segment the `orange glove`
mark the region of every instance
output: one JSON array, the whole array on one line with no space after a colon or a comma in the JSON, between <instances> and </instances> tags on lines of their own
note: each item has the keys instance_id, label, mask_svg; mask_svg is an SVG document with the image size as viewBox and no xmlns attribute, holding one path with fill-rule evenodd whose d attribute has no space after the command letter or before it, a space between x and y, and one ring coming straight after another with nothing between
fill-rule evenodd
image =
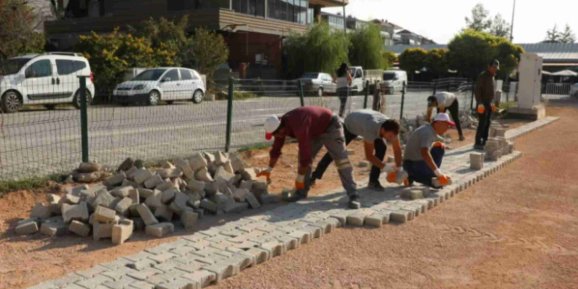
<instances>
[{"instance_id":1,"label":"orange glove","mask_svg":"<svg viewBox=\"0 0 578 289\"><path fill-rule=\"evenodd\" d=\"M445 144L443 142L437 141L435 142L434 142L432 146L434 147L438 147L442 149L445 149Z\"/></svg>"},{"instance_id":2,"label":"orange glove","mask_svg":"<svg viewBox=\"0 0 578 289\"><path fill-rule=\"evenodd\" d=\"M301 190L305 189L305 176L303 175L298 175L295 181L295 189L297 190Z\"/></svg>"},{"instance_id":3,"label":"orange glove","mask_svg":"<svg viewBox=\"0 0 578 289\"><path fill-rule=\"evenodd\" d=\"M270 167L266 169L261 171L257 174L257 177L266 177L267 182L270 183L271 181L271 176L272 168Z\"/></svg>"},{"instance_id":4,"label":"orange glove","mask_svg":"<svg viewBox=\"0 0 578 289\"><path fill-rule=\"evenodd\" d=\"M450 177L446 175L443 175L438 177L438 181L441 186L447 186L450 182Z\"/></svg>"},{"instance_id":5,"label":"orange glove","mask_svg":"<svg viewBox=\"0 0 578 289\"><path fill-rule=\"evenodd\" d=\"M492 112L496 112L497 110L497 106L495 104L491 104L491 106Z\"/></svg>"},{"instance_id":6,"label":"orange glove","mask_svg":"<svg viewBox=\"0 0 578 289\"><path fill-rule=\"evenodd\" d=\"M397 180L397 172L395 171L393 172L389 172L387 175L386 180L390 183L395 183Z\"/></svg>"},{"instance_id":7,"label":"orange glove","mask_svg":"<svg viewBox=\"0 0 578 289\"><path fill-rule=\"evenodd\" d=\"M483 104L479 104L477 107L477 113L482 114L486 113L485 112L485 106Z\"/></svg>"}]
</instances>

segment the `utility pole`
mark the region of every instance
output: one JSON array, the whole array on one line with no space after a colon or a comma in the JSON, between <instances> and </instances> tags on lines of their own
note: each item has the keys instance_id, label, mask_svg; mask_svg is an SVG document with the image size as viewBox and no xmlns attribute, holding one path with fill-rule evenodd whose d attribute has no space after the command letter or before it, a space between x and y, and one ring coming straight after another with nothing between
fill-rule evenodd
<instances>
[{"instance_id":1,"label":"utility pole","mask_svg":"<svg viewBox=\"0 0 578 289\"><path fill-rule=\"evenodd\" d=\"M346 10L346 0L343 0L343 13L344 29L344 33L347 33L347 27Z\"/></svg>"},{"instance_id":2,"label":"utility pole","mask_svg":"<svg viewBox=\"0 0 578 289\"><path fill-rule=\"evenodd\" d=\"M510 41L513 42L513 38L514 24L515 14L516 4L516 0L513 0L513 6L512 17L511 24L510 37Z\"/></svg>"}]
</instances>

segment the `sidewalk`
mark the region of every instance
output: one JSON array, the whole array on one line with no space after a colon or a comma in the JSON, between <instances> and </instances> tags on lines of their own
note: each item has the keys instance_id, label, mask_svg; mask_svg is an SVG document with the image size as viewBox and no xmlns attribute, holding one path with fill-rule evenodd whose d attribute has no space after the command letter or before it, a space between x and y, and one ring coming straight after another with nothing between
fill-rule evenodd
<instances>
[{"instance_id":1,"label":"sidewalk","mask_svg":"<svg viewBox=\"0 0 578 289\"><path fill-rule=\"evenodd\" d=\"M454 184L423 199L407 201L398 198L402 188L395 186L388 187L384 194L367 190L360 191L364 208L360 210L345 210L346 201L343 193L339 192L280 207L262 214L246 218L188 236L171 243L167 243L132 256L120 258L113 262L99 265L89 270L70 274L64 278L39 285L31 288L201 288L212 282L237 274L246 267L264 262L332 231L337 227L344 225L359 226L380 226L389 222L404 223L424 213L520 156L519 152L503 157L497 162L485 162L483 170L473 171L469 169L469 147L448 152L442 168L452 176ZM507 132L507 138L514 138L554 121L554 118L547 118Z\"/></svg>"}]
</instances>

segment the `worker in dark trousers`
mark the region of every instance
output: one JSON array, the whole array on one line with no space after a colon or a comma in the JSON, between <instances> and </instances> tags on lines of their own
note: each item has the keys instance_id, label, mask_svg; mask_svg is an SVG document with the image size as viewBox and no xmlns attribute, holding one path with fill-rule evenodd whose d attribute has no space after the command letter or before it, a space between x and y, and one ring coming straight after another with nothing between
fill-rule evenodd
<instances>
[{"instance_id":1,"label":"worker in dark trousers","mask_svg":"<svg viewBox=\"0 0 578 289\"><path fill-rule=\"evenodd\" d=\"M477 104L477 112L479 121L475 141L474 149L479 150L483 150L487 141L491 124L491 118L492 114L496 109L496 104L494 103L494 99L496 90L495 83L495 76L497 73L500 64L498 60L493 60L488 66L486 71L483 72L479 77L477 81L474 93Z\"/></svg>"},{"instance_id":2,"label":"worker in dark trousers","mask_svg":"<svg viewBox=\"0 0 578 289\"><path fill-rule=\"evenodd\" d=\"M439 113L434 118L432 123L423 125L412 132L406 144L403 166L408 175L408 177L406 185L410 186L414 181L431 187L435 187L432 181L432 179L437 177L441 186L448 185L450 177L441 172L440 168L445 154L445 147L443 143L436 141L438 137L446 133L449 128L454 125L447 113Z\"/></svg>"},{"instance_id":3,"label":"worker in dark trousers","mask_svg":"<svg viewBox=\"0 0 578 289\"><path fill-rule=\"evenodd\" d=\"M289 201L296 201L307 197L311 182L311 163L323 145L335 160L342 184L346 191L349 198L348 207L356 210L361 207L357 191L357 186L353 177L353 168L348 158L342 121L328 109L314 106L305 106L293 110L280 117L274 116L268 117L265 122L266 139L269 140L274 137L274 143L270 152L270 158L269 167L258 175L270 178L271 173L281 155L281 151L287 137L297 138L299 149L299 158L298 175L295 182L296 193Z\"/></svg>"},{"instance_id":4,"label":"worker in dark trousers","mask_svg":"<svg viewBox=\"0 0 578 289\"><path fill-rule=\"evenodd\" d=\"M465 140L461 126L459 115L459 103L457 98L455 94L448 92L439 92L434 95L429 97L428 98L427 121L431 122L433 108L437 109L437 113L444 113L447 109L450 114L452 119L455 123L459 136L460 142Z\"/></svg>"},{"instance_id":5,"label":"worker in dark trousers","mask_svg":"<svg viewBox=\"0 0 578 289\"><path fill-rule=\"evenodd\" d=\"M385 190L379 181L379 176L386 165L383 161L387 150L387 143L392 144L396 164L394 170L400 171L402 162L402 151L400 142L398 137L400 128L399 123L378 112L370 110L361 110L350 113L344 120L346 145L359 136L363 137L364 141L364 150L366 159L373 165L370 174L368 188L375 190ZM333 160L331 154L327 153L319 162L315 170L312 175L313 180L321 179L326 169Z\"/></svg>"}]
</instances>

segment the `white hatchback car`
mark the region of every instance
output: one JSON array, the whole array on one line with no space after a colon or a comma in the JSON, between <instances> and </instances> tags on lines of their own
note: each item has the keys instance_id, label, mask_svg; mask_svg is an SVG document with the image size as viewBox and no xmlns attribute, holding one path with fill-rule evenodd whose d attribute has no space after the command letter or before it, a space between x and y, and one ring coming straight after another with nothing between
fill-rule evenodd
<instances>
[{"instance_id":1,"label":"white hatchback car","mask_svg":"<svg viewBox=\"0 0 578 289\"><path fill-rule=\"evenodd\" d=\"M113 93L113 97L116 103L125 104L145 103L149 105L157 105L161 101L165 101L170 104L175 101L182 100L190 100L195 103L199 103L203 100L206 90L204 82L198 72L192 69L176 67L159 67L145 70L129 81L123 82L116 87Z\"/></svg>"},{"instance_id":2,"label":"white hatchback car","mask_svg":"<svg viewBox=\"0 0 578 289\"><path fill-rule=\"evenodd\" d=\"M7 60L0 71L0 106L3 112L10 113L16 112L26 105L43 105L51 110L57 104L70 103L80 109L80 82L78 76L87 76L86 85L86 96L89 104L91 102L95 89L93 81L93 77L88 60L79 54L63 52L53 52L42 54L34 54L15 57Z\"/></svg>"}]
</instances>

